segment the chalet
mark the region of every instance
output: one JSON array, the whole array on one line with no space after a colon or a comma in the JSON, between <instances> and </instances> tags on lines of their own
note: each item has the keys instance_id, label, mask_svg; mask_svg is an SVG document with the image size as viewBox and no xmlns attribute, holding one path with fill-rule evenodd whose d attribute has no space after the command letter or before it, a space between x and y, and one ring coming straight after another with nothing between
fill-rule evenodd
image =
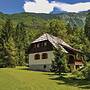
<instances>
[{"instance_id":1,"label":"chalet","mask_svg":"<svg viewBox=\"0 0 90 90\"><path fill-rule=\"evenodd\" d=\"M68 66L71 68L76 69L83 66L83 61L84 59L82 55L81 51L78 50L73 48L69 45L66 43L61 39L57 37L50 35L46 33L44 34L31 43L31 44L28 50L29 54L29 63L30 69L35 70L42 70L49 71L51 67L52 61L53 60L54 60L53 48L59 48L57 47L61 48L61 51L66 53L68 56Z\"/></svg>"}]
</instances>

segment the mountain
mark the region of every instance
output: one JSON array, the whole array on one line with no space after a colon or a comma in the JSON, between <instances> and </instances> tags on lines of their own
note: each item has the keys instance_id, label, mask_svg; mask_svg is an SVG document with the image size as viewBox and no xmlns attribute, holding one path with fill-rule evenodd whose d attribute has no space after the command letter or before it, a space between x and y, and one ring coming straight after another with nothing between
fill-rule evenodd
<instances>
[{"instance_id":1,"label":"mountain","mask_svg":"<svg viewBox=\"0 0 90 90\"><path fill-rule=\"evenodd\" d=\"M38 13L40 14L32 13L20 13L8 15L6 14L0 13L0 26L4 23L7 18L10 18L13 22L15 25L20 22L24 22L25 24L29 25L33 23L40 25L38 24L42 24L41 25L45 23L49 20L54 19L61 19L65 20L66 23L70 23L73 27L75 26L83 28L85 24L86 14L87 16L88 10L87 12L73 13L68 13L64 12L59 14L46 14Z\"/></svg>"}]
</instances>

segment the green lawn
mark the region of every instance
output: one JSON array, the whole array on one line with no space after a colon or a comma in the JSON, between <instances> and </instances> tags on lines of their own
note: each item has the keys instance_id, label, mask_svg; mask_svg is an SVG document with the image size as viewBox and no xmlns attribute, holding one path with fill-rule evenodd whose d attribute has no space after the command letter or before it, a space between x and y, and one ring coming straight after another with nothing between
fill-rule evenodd
<instances>
[{"instance_id":1,"label":"green lawn","mask_svg":"<svg viewBox=\"0 0 90 90\"><path fill-rule=\"evenodd\" d=\"M0 90L90 90L90 81L84 81L86 80L80 81L67 79L61 78L61 79L52 73L45 72L41 72L33 71L25 70L21 67L17 67L19 68L12 68L14 69L8 68L0 69Z\"/></svg>"}]
</instances>

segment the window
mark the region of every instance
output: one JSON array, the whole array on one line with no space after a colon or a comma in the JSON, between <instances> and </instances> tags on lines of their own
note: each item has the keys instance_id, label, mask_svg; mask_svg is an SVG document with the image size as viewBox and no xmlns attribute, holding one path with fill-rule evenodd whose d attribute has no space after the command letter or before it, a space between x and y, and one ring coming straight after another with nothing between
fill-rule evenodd
<instances>
[{"instance_id":1,"label":"window","mask_svg":"<svg viewBox=\"0 0 90 90\"><path fill-rule=\"evenodd\" d=\"M67 63L72 64L74 63L74 56L73 55L69 55L69 62Z\"/></svg>"},{"instance_id":2,"label":"window","mask_svg":"<svg viewBox=\"0 0 90 90\"><path fill-rule=\"evenodd\" d=\"M34 48L38 47L36 46L38 45L34 44Z\"/></svg>"},{"instance_id":3,"label":"window","mask_svg":"<svg viewBox=\"0 0 90 90\"><path fill-rule=\"evenodd\" d=\"M47 46L47 42L44 42L44 46Z\"/></svg>"},{"instance_id":4,"label":"window","mask_svg":"<svg viewBox=\"0 0 90 90\"><path fill-rule=\"evenodd\" d=\"M35 54L35 55L34 59L37 60L41 59L40 58L40 55L39 54Z\"/></svg>"},{"instance_id":5,"label":"window","mask_svg":"<svg viewBox=\"0 0 90 90\"><path fill-rule=\"evenodd\" d=\"M47 46L47 42L42 42L41 45L43 47Z\"/></svg>"},{"instance_id":6,"label":"window","mask_svg":"<svg viewBox=\"0 0 90 90\"><path fill-rule=\"evenodd\" d=\"M48 58L48 54L47 53L43 53L42 55L42 59L47 59Z\"/></svg>"},{"instance_id":7,"label":"window","mask_svg":"<svg viewBox=\"0 0 90 90\"><path fill-rule=\"evenodd\" d=\"M39 48L39 42L37 45L37 48Z\"/></svg>"},{"instance_id":8,"label":"window","mask_svg":"<svg viewBox=\"0 0 90 90\"><path fill-rule=\"evenodd\" d=\"M44 65L43 68L46 69L46 65Z\"/></svg>"}]
</instances>

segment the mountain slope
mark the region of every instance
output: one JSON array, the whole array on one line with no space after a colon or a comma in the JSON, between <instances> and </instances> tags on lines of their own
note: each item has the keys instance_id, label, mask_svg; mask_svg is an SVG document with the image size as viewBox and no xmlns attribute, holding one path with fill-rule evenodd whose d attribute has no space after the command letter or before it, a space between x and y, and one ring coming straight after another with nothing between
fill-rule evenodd
<instances>
[{"instance_id":1,"label":"mountain slope","mask_svg":"<svg viewBox=\"0 0 90 90\"><path fill-rule=\"evenodd\" d=\"M65 20L66 23L70 23L73 27L75 26L83 28L85 23L86 16L88 12L82 12L78 13L68 13L54 14L42 14L28 13L20 13L16 14L8 15L1 13L0 14L0 25L2 25L2 24L8 17L11 18L11 19L15 25L20 22L23 22L27 24L28 25L33 24L31 23L41 24L41 25L45 23L49 20L54 19L61 19Z\"/></svg>"}]
</instances>

